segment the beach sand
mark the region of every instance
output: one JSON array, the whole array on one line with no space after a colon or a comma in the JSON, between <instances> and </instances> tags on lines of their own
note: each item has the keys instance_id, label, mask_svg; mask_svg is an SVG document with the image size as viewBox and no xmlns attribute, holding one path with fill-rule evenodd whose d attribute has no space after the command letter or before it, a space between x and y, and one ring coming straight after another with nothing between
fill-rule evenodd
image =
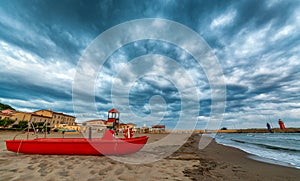
<instances>
[{"instance_id":1,"label":"beach sand","mask_svg":"<svg viewBox=\"0 0 300 181\"><path fill-rule=\"evenodd\" d=\"M203 150L198 150L199 135L193 135L183 146L170 156L152 163L142 164L132 164L119 162L104 156L80 156L58 155L30 155L18 154L7 151L3 140L12 139L16 132L0 132L0 180L49 180L47 181L56 180L84 181L101 180L121 180L130 181L141 180L145 181L158 180L299 180L300 176L300 170L292 168L260 162L248 158L248 154L237 149L220 145L213 141ZM150 138L148 142L151 143L155 142L166 136L165 134L149 134ZM67 137L74 137L77 135L64 135ZM134 155L139 160L140 153ZM51 134L48 136L62 136L55 134ZM164 150L169 148L160 148ZM43 135L38 136L43 138ZM21 135L25 138L27 136Z\"/></svg>"}]
</instances>

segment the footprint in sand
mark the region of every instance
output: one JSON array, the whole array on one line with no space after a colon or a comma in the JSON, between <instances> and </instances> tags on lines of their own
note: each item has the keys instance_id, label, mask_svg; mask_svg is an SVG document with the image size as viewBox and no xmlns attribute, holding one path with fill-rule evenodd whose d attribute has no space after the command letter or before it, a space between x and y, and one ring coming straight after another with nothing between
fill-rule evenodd
<instances>
[{"instance_id":1,"label":"footprint in sand","mask_svg":"<svg viewBox=\"0 0 300 181\"><path fill-rule=\"evenodd\" d=\"M117 162L113 160L109 159L111 160L108 160L108 164L109 163L113 165L117 164Z\"/></svg>"},{"instance_id":2,"label":"footprint in sand","mask_svg":"<svg viewBox=\"0 0 300 181\"><path fill-rule=\"evenodd\" d=\"M74 169L74 165L67 165L66 169L67 168L69 170L70 170Z\"/></svg>"},{"instance_id":3,"label":"footprint in sand","mask_svg":"<svg viewBox=\"0 0 300 181\"><path fill-rule=\"evenodd\" d=\"M113 166L109 166L103 169L99 170L98 175L106 175L107 172L111 170L113 170Z\"/></svg>"},{"instance_id":4,"label":"footprint in sand","mask_svg":"<svg viewBox=\"0 0 300 181\"><path fill-rule=\"evenodd\" d=\"M41 168L37 171L40 173L40 176L46 176L54 170L50 167L46 167L48 168Z\"/></svg>"},{"instance_id":5,"label":"footprint in sand","mask_svg":"<svg viewBox=\"0 0 300 181\"><path fill-rule=\"evenodd\" d=\"M11 160L5 159L0 159L0 165L6 165L12 162Z\"/></svg>"},{"instance_id":6,"label":"footprint in sand","mask_svg":"<svg viewBox=\"0 0 300 181\"><path fill-rule=\"evenodd\" d=\"M99 179L95 178L90 178L86 181L99 181Z\"/></svg>"},{"instance_id":7,"label":"footprint in sand","mask_svg":"<svg viewBox=\"0 0 300 181\"><path fill-rule=\"evenodd\" d=\"M58 172L59 176L66 177L68 177L69 176L68 171L64 170L60 172Z\"/></svg>"},{"instance_id":8,"label":"footprint in sand","mask_svg":"<svg viewBox=\"0 0 300 181\"><path fill-rule=\"evenodd\" d=\"M13 180L14 179L15 180L13 176L1 176L1 180L4 180L2 181L7 180Z\"/></svg>"},{"instance_id":9,"label":"footprint in sand","mask_svg":"<svg viewBox=\"0 0 300 181\"><path fill-rule=\"evenodd\" d=\"M124 171L124 169L123 168L119 168L117 169L116 169L114 173L115 175L119 175L123 173Z\"/></svg>"},{"instance_id":10,"label":"footprint in sand","mask_svg":"<svg viewBox=\"0 0 300 181\"><path fill-rule=\"evenodd\" d=\"M41 163L37 166L40 168L47 168L48 166L48 164L46 163Z\"/></svg>"},{"instance_id":11,"label":"footprint in sand","mask_svg":"<svg viewBox=\"0 0 300 181\"><path fill-rule=\"evenodd\" d=\"M106 175L105 172L99 171L98 174L100 176L105 176Z\"/></svg>"},{"instance_id":12,"label":"footprint in sand","mask_svg":"<svg viewBox=\"0 0 300 181\"><path fill-rule=\"evenodd\" d=\"M56 179L52 178L50 178L46 181L56 181Z\"/></svg>"},{"instance_id":13,"label":"footprint in sand","mask_svg":"<svg viewBox=\"0 0 300 181\"><path fill-rule=\"evenodd\" d=\"M14 181L27 181L34 180L34 177L31 175L22 175L18 176L18 177L13 179ZM12 180L12 179L8 179L8 180Z\"/></svg>"},{"instance_id":14,"label":"footprint in sand","mask_svg":"<svg viewBox=\"0 0 300 181\"><path fill-rule=\"evenodd\" d=\"M17 169L10 169L9 172L11 172L15 173L19 170Z\"/></svg>"},{"instance_id":15,"label":"footprint in sand","mask_svg":"<svg viewBox=\"0 0 300 181\"><path fill-rule=\"evenodd\" d=\"M129 170L134 170L136 167L132 165L128 164L125 164L125 167Z\"/></svg>"},{"instance_id":16,"label":"footprint in sand","mask_svg":"<svg viewBox=\"0 0 300 181\"><path fill-rule=\"evenodd\" d=\"M34 164L38 162L38 158L34 157L32 157L29 162L29 164Z\"/></svg>"},{"instance_id":17,"label":"footprint in sand","mask_svg":"<svg viewBox=\"0 0 300 181\"><path fill-rule=\"evenodd\" d=\"M29 170L35 170L37 167L35 165L31 165L26 168Z\"/></svg>"},{"instance_id":18,"label":"footprint in sand","mask_svg":"<svg viewBox=\"0 0 300 181\"><path fill-rule=\"evenodd\" d=\"M224 165L220 166L220 169L224 169L228 168L228 165Z\"/></svg>"},{"instance_id":19,"label":"footprint in sand","mask_svg":"<svg viewBox=\"0 0 300 181\"><path fill-rule=\"evenodd\" d=\"M144 164L145 167L152 168L154 166L151 164ZM162 165L167 165L164 163L162 163Z\"/></svg>"},{"instance_id":20,"label":"footprint in sand","mask_svg":"<svg viewBox=\"0 0 300 181\"><path fill-rule=\"evenodd\" d=\"M137 179L135 177L126 175L122 175L117 178L124 181L134 181Z\"/></svg>"},{"instance_id":21,"label":"footprint in sand","mask_svg":"<svg viewBox=\"0 0 300 181\"><path fill-rule=\"evenodd\" d=\"M96 174L97 171L95 170L91 170L89 173L93 175Z\"/></svg>"}]
</instances>

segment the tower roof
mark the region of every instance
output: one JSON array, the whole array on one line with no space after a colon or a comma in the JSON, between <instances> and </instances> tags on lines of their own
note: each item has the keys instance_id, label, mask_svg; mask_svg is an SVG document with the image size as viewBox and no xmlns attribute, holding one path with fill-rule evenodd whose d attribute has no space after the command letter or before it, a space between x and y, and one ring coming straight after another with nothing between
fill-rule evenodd
<instances>
[{"instance_id":1,"label":"tower roof","mask_svg":"<svg viewBox=\"0 0 300 181\"><path fill-rule=\"evenodd\" d=\"M110 114L111 112L114 113L118 113L120 112L116 109L114 108L108 111Z\"/></svg>"}]
</instances>

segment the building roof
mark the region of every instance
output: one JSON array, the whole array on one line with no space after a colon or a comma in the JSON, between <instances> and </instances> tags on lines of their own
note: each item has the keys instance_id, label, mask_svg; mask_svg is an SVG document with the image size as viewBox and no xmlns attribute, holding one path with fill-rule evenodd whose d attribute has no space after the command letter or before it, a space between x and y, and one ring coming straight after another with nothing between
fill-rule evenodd
<instances>
[{"instance_id":1,"label":"building roof","mask_svg":"<svg viewBox=\"0 0 300 181\"><path fill-rule=\"evenodd\" d=\"M40 114L31 113L31 116L41 117L46 118L53 118L51 116L39 115Z\"/></svg>"},{"instance_id":2,"label":"building roof","mask_svg":"<svg viewBox=\"0 0 300 181\"><path fill-rule=\"evenodd\" d=\"M127 123L127 125L131 125L136 126L136 124L132 123Z\"/></svg>"},{"instance_id":3,"label":"building roof","mask_svg":"<svg viewBox=\"0 0 300 181\"><path fill-rule=\"evenodd\" d=\"M152 128L156 128L165 129L165 125L153 125Z\"/></svg>"},{"instance_id":4,"label":"building roof","mask_svg":"<svg viewBox=\"0 0 300 181\"><path fill-rule=\"evenodd\" d=\"M53 112L53 114L66 116L75 118L75 116L73 116L66 114L57 112Z\"/></svg>"},{"instance_id":5,"label":"building roof","mask_svg":"<svg viewBox=\"0 0 300 181\"><path fill-rule=\"evenodd\" d=\"M84 122L85 124L90 125L105 125L103 126L107 125L107 121L106 120L98 119L96 120L89 120Z\"/></svg>"},{"instance_id":6,"label":"building roof","mask_svg":"<svg viewBox=\"0 0 300 181\"><path fill-rule=\"evenodd\" d=\"M53 109L45 110L47 109L42 109L40 110L35 111L32 113L35 113L39 111L45 111L53 113L53 114L66 116L75 118L75 116L73 116L66 114L58 112L55 112L51 110Z\"/></svg>"},{"instance_id":7,"label":"building roof","mask_svg":"<svg viewBox=\"0 0 300 181\"><path fill-rule=\"evenodd\" d=\"M94 119L96 120L92 120L84 121L89 123L96 122L100 122L98 121L106 122L106 120L100 119Z\"/></svg>"},{"instance_id":8,"label":"building roof","mask_svg":"<svg viewBox=\"0 0 300 181\"><path fill-rule=\"evenodd\" d=\"M16 112L16 111L9 109L4 109L6 110L2 110L1 113L4 114L11 114L15 112Z\"/></svg>"},{"instance_id":9,"label":"building roof","mask_svg":"<svg viewBox=\"0 0 300 181\"><path fill-rule=\"evenodd\" d=\"M116 109L114 108L110 110L107 112L111 113L109 112L118 113L120 112Z\"/></svg>"}]
</instances>

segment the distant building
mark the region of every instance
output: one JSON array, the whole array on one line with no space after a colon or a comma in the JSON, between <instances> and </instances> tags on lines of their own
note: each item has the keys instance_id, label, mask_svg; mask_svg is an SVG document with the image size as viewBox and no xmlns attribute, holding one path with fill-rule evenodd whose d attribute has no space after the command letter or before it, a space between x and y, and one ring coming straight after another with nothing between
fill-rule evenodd
<instances>
[{"instance_id":1,"label":"distant building","mask_svg":"<svg viewBox=\"0 0 300 181\"><path fill-rule=\"evenodd\" d=\"M48 123L50 127L54 127L57 124L66 124L70 126L76 125L75 124L75 119L77 119L73 116L62 113L51 111L53 110L40 110L33 112L25 112L9 110L4 110L0 112L0 119L8 119L13 120L16 122L13 124L17 124L21 121L30 121L34 123L39 122Z\"/></svg>"},{"instance_id":2,"label":"distant building","mask_svg":"<svg viewBox=\"0 0 300 181\"><path fill-rule=\"evenodd\" d=\"M127 128L127 124L123 123L120 123L119 126L120 129L125 130Z\"/></svg>"},{"instance_id":3,"label":"distant building","mask_svg":"<svg viewBox=\"0 0 300 181\"><path fill-rule=\"evenodd\" d=\"M4 110L0 111L0 120L9 119L11 115L15 112L16 112L16 111L9 109Z\"/></svg>"},{"instance_id":4,"label":"distant building","mask_svg":"<svg viewBox=\"0 0 300 181\"><path fill-rule=\"evenodd\" d=\"M8 109L4 110L3 111L2 109L1 114L5 114L8 115L13 113L17 111L9 109Z\"/></svg>"},{"instance_id":5,"label":"distant building","mask_svg":"<svg viewBox=\"0 0 300 181\"><path fill-rule=\"evenodd\" d=\"M74 126L75 124L75 119L77 119L73 116L62 113L51 111L53 110L41 110L33 112L36 115L47 118L47 117L52 119L47 121L49 122L51 127L52 127L57 124L67 124L69 126Z\"/></svg>"},{"instance_id":6,"label":"distant building","mask_svg":"<svg viewBox=\"0 0 300 181\"><path fill-rule=\"evenodd\" d=\"M165 131L165 125L153 125L151 128L151 132L154 133L164 133Z\"/></svg>"},{"instance_id":7,"label":"distant building","mask_svg":"<svg viewBox=\"0 0 300 181\"><path fill-rule=\"evenodd\" d=\"M141 133L149 133L150 131L151 130L147 127L144 127L144 126L140 128L139 131Z\"/></svg>"},{"instance_id":8,"label":"distant building","mask_svg":"<svg viewBox=\"0 0 300 181\"><path fill-rule=\"evenodd\" d=\"M128 129L132 129L133 132L139 132L139 128L137 128L137 125L133 123L126 123L128 124L124 123L120 123L119 125L119 129L124 130L130 128Z\"/></svg>"},{"instance_id":9,"label":"distant building","mask_svg":"<svg viewBox=\"0 0 300 181\"><path fill-rule=\"evenodd\" d=\"M134 129L138 126L137 125L133 123L127 123L127 125L126 123L127 127Z\"/></svg>"},{"instance_id":10,"label":"distant building","mask_svg":"<svg viewBox=\"0 0 300 181\"><path fill-rule=\"evenodd\" d=\"M97 118L96 120L92 120L86 121L84 122L85 126L94 125L105 126L106 128L107 122L108 121L100 119L98 120Z\"/></svg>"}]
</instances>

